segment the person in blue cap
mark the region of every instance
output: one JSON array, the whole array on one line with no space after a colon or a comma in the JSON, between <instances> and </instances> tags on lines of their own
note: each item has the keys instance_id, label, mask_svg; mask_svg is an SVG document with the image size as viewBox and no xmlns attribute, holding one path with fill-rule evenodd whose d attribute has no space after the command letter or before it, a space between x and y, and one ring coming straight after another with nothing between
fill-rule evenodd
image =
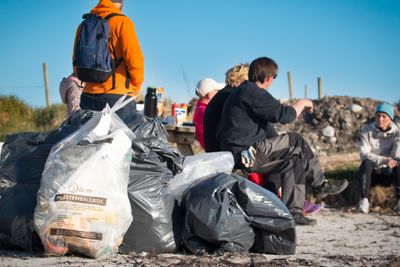
<instances>
[{"instance_id":1,"label":"person in blue cap","mask_svg":"<svg viewBox=\"0 0 400 267\"><path fill-rule=\"evenodd\" d=\"M374 122L363 126L361 130L360 151L360 155L362 162L359 169L361 198L358 205L358 211L365 213L369 213L369 205L368 196L371 186L378 185L391 186L394 182L397 199L397 204L394 208L394 211L399 214L400 212L400 131L397 125L393 122L394 118L394 107L387 103L380 103L376 108Z\"/></svg>"}]
</instances>

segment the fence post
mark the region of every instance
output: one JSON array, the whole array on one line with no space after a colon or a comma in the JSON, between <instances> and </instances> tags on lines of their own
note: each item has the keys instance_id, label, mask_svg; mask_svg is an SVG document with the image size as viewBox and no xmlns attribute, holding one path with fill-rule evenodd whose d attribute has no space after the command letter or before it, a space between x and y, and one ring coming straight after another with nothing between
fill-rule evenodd
<instances>
[{"instance_id":1,"label":"fence post","mask_svg":"<svg viewBox=\"0 0 400 267\"><path fill-rule=\"evenodd\" d=\"M308 99L308 87L306 83L305 88L305 99Z\"/></svg>"},{"instance_id":2,"label":"fence post","mask_svg":"<svg viewBox=\"0 0 400 267\"><path fill-rule=\"evenodd\" d=\"M318 99L321 99L322 97L323 90L322 89L322 78L320 77L318 77Z\"/></svg>"},{"instance_id":3,"label":"fence post","mask_svg":"<svg viewBox=\"0 0 400 267\"><path fill-rule=\"evenodd\" d=\"M290 71L287 73L288 77L289 91L289 96L291 100L293 97L293 93L292 82L291 75Z\"/></svg>"},{"instance_id":4,"label":"fence post","mask_svg":"<svg viewBox=\"0 0 400 267\"><path fill-rule=\"evenodd\" d=\"M51 104L50 103L49 87L48 78L47 67L46 63L43 63L44 80L45 84L45 94L47 107L49 108Z\"/></svg>"}]
</instances>

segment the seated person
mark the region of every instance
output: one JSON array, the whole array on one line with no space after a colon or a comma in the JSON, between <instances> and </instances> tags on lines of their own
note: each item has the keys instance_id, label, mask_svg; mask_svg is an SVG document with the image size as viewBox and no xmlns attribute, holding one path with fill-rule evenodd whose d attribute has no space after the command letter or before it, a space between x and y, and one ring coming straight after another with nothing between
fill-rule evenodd
<instances>
[{"instance_id":1,"label":"seated person","mask_svg":"<svg viewBox=\"0 0 400 267\"><path fill-rule=\"evenodd\" d=\"M196 94L199 98L196 105L193 117L193 123L195 124L196 138L202 147L204 150L205 148L204 139L203 122L205 111L207 106L212 98L216 95L218 91L225 87L225 83L218 83L214 80L210 78L206 78L198 82L196 90Z\"/></svg>"},{"instance_id":2,"label":"seated person","mask_svg":"<svg viewBox=\"0 0 400 267\"><path fill-rule=\"evenodd\" d=\"M371 186L379 184L385 186L389 186L394 183L397 197L397 204L394 209L396 213L400 213L400 130L393 121L394 117L394 107L387 103L383 103L376 106L375 121L362 127L361 132L360 150L360 155L362 162L359 169L360 181L361 199L358 205L358 211L365 213L369 213L369 207L368 196Z\"/></svg>"},{"instance_id":3,"label":"seated person","mask_svg":"<svg viewBox=\"0 0 400 267\"><path fill-rule=\"evenodd\" d=\"M318 159L314 154L310 147L299 133L290 133L274 136L272 124L279 122L283 124L293 122L305 110L313 111L313 102L307 99L301 99L290 105L283 105L267 91L273 81L277 77L278 65L271 59L264 56L253 61L249 66L248 81L243 82L240 86L231 92L223 107L220 123L218 124L216 136L222 150L233 152L235 167L251 172L276 176L280 178L282 190L282 201L290 210L297 225L316 225L316 220L304 217L302 209L304 204L306 192L306 185L311 186L317 199L321 199L327 196L340 193L348 186L347 179L327 181L322 170Z\"/></svg>"},{"instance_id":4,"label":"seated person","mask_svg":"<svg viewBox=\"0 0 400 267\"><path fill-rule=\"evenodd\" d=\"M225 75L226 77L225 81L227 85L214 96L208 104L205 113L203 122L204 134L205 152L213 152L220 151L219 143L216 139L216 130L219 123L222 111L223 106L226 100L232 91L239 86L246 80L248 79L248 72L249 64L238 64L228 70Z\"/></svg>"},{"instance_id":5,"label":"seated person","mask_svg":"<svg viewBox=\"0 0 400 267\"><path fill-rule=\"evenodd\" d=\"M211 152L220 151L220 147L219 143L216 139L216 130L218 126L224 104L229 95L245 81L248 79L249 64L238 64L230 68L226 73L226 81L227 86L216 94L209 103L206 109L203 123L204 129L205 152ZM275 193L281 197L278 193L280 186L280 177L277 175L273 176L269 175L261 175L257 173L249 173L248 179ZM302 210L305 215L314 214L323 208L323 204L317 204L310 202L312 201L305 200ZM278 135L273 126L268 123L266 129L268 132L268 125L270 128L270 137L274 137Z\"/></svg>"}]
</instances>

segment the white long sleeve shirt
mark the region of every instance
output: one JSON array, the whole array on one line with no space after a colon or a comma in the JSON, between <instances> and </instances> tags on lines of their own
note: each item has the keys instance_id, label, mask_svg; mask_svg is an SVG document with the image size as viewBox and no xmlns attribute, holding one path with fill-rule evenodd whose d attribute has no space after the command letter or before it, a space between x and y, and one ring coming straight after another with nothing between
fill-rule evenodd
<instances>
[{"instance_id":1,"label":"white long sleeve shirt","mask_svg":"<svg viewBox=\"0 0 400 267\"><path fill-rule=\"evenodd\" d=\"M374 164L376 169L384 167L386 163L388 157L391 157L393 159L400 158L400 131L398 127L395 123L392 123L390 130L384 132L380 130L376 127L375 122L373 122L362 127L360 135L360 154L361 160L370 159Z\"/></svg>"}]
</instances>

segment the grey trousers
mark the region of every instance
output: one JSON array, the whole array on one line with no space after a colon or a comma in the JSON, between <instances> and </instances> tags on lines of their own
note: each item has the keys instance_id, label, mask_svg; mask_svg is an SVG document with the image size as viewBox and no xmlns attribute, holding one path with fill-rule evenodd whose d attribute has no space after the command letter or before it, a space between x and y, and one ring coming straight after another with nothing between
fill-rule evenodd
<instances>
[{"instance_id":1,"label":"grey trousers","mask_svg":"<svg viewBox=\"0 0 400 267\"><path fill-rule=\"evenodd\" d=\"M318 158L315 156L310 147L300 134L294 133L288 133L269 139L264 139L257 142L254 146L256 152L255 163L253 167L248 170L262 174L266 174L271 177L273 183L280 183L282 190L282 200L289 209L301 209L304 203L306 192L306 184L314 188L320 187L324 180L324 176Z\"/></svg>"}]
</instances>

